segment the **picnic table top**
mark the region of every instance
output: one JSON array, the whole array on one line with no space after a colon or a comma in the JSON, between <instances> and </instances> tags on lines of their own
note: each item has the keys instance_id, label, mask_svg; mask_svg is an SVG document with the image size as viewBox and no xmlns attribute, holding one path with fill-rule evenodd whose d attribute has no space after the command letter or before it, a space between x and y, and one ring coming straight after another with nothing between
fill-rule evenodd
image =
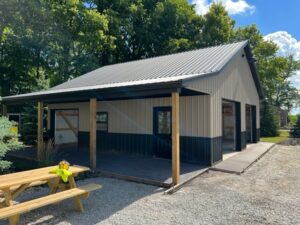
<instances>
[{"instance_id":1,"label":"picnic table top","mask_svg":"<svg viewBox=\"0 0 300 225\"><path fill-rule=\"evenodd\" d=\"M31 183L37 181L47 181L53 178L57 178L58 177L55 173L50 173L51 170L58 167L59 166L52 166L48 167L45 167L37 169L24 171L20 172L3 175L0 176L0 189L4 189L19 185L21 185ZM91 170L87 167L80 166L76 165L72 165L74 166L70 166L69 171L76 175L77 174Z\"/></svg>"}]
</instances>

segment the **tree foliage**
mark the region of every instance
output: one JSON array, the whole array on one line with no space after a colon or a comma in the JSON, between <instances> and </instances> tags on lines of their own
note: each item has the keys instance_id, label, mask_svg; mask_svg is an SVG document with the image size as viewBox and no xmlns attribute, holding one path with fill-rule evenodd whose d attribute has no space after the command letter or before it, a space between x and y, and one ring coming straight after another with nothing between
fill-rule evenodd
<instances>
[{"instance_id":1,"label":"tree foliage","mask_svg":"<svg viewBox=\"0 0 300 225\"><path fill-rule=\"evenodd\" d=\"M186 0L155 0L157 1L141 0L134 1L128 0L121 1L101 0L93 0L93 6L97 8L99 12L108 15L110 34L116 38L115 42L116 48L105 51L102 64L106 64L120 62L149 57L191 49L195 47L200 35L202 17L197 15L191 5Z\"/></svg>"},{"instance_id":2,"label":"tree foliage","mask_svg":"<svg viewBox=\"0 0 300 225\"><path fill-rule=\"evenodd\" d=\"M299 104L300 99L299 92L291 83L290 79L294 75L296 71L300 69L299 62L292 55L288 56L278 56L278 46L272 42L264 40L263 36L255 25L251 25L244 27L238 28L235 34L235 40L243 40L248 39L253 50L253 53L257 61L256 65L265 97L265 101L261 105L261 132L262 136L277 136L279 127L278 124L278 116L274 107L284 109L288 111Z\"/></svg>"},{"instance_id":3,"label":"tree foliage","mask_svg":"<svg viewBox=\"0 0 300 225\"><path fill-rule=\"evenodd\" d=\"M290 126L294 126L295 125L297 121L297 117L299 116L295 115L289 115L288 118L289 124Z\"/></svg>"},{"instance_id":4,"label":"tree foliage","mask_svg":"<svg viewBox=\"0 0 300 225\"><path fill-rule=\"evenodd\" d=\"M254 55L257 61L257 66L258 72L264 93L266 98L271 105L290 111L291 109L299 104L300 98L298 90L292 86L290 79L300 67L300 62L295 59L292 55L284 56L278 56L278 47L275 43L268 41L264 40L263 36L255 25L251 25L243 28L238 28L235 34L235 40L244 40L248 39L253 50Z\"/></svg>"},{"instance_id":5,"label":"tree foliage","mask_svg":"<svg viewBox=\"0 0 300 225\"><path fill-rule=\"evenodd\" d=\"M213 3L209 10L207 14L204 15L203 36L203 42L202 42L204 46L210 46L223 44L228 42L231 41L234 35L234 27L235 21L231 19L228 13L222 5L221 3Z\"/></svg>"},{"instance_id":6,"label":"tree foliage","mask_svg":"<svg viewBox=\"0 0 300 225\"><path fill-rule=\"evenodd\" d=\"M261 136L266 137L271 137L278 136L279 134L279 117L277 113L276 115L276 111L272 105L266 100L264 100L261 105L260 116L261 114L261 119L260 128Z\"/></svg>"},{"instance_id":7,"label":"tree foliage","mask_svg":"<svg viewBox=\"0 0 300 225\"><path fill-rule=\"evenodd\" d=\"M18 135L15 131L14 133L13 127L17 125L12 122L11 122L5 117L0 117L0 173L4 173L2 172L10 167L11 163L8 161L4 160L4 158L7 152L20 149L23 146L21 142L18 141Z\"/></svg>"},{"instance_id":8,"label":"tree foliage","mask_svg":"<svg viewBox=\"0 0 300 225\"><path fill-rule=\"evenodd\" d=\"M267 101L274 106L289 110L299 104L299 92L291 83L291 78L300 67L300 63L292 56L278 56L278 47L275 43L265 40L256 25L234 28L235 22L229 15L221 3L213 3L207 13L202 16L196 14L194 7L185 0L42 0L1 0L0 7L0 96L25 93L44 89L58 84L105 65L178 52L192 49L248 39L253 50L254 55L257 60L257 68Z\"/></svg>"},{"instance_id":9,"label":"tree foliage","mask_svg":"<svg viewBox=\"0 0 300 225\"><path fill-rule=\"evenodd\" d=\"M22 0L5 0L0 2L0 31L1 35L0 40L0 82L1 96L39 90L62 82L82 74L99 67L99 60L102 50L108 47L113 48L113 37L107 34L108 30L108 21L106 17L95 10L87 8L82 1L76 0L69 1L53 0L34 0L30 1Z\"/></svg>"}]
</instances>

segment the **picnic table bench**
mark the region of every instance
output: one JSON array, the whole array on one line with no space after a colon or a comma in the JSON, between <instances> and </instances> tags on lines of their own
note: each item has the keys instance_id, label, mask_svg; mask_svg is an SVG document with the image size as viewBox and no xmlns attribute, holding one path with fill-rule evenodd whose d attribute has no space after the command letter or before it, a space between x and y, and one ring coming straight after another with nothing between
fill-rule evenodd
<instances>
[{"instance_id":1,"label":"picnic table bench","mask_svg":"<svg viewBox=\"0 0 300 225\"><path fill-rule=\"evenodd\" d=\"M62 201L68 199L73 198L74 200L76 210L83 212L83 207L81 201L81 197L88 197L90 192L101 188L101 186L97 184L89 184L79 187L77 187L74 177L83 172L89 171L89 168L81 166L70 166L69 171L73 173L68 179L67 183L62 182L60 177L54 173L49 173L53 169L58 167L56 165L51 167L47 167L15 173L0 176L0 220L8 218L11 225L15 225L19 222L20 215L35 209ZM47 183L50 189L49 195L42 197L17 204L14 204L13 200L25 191L28 187ZM3 198L1 201L1 195Z\"/></svg>"}]
</instances>

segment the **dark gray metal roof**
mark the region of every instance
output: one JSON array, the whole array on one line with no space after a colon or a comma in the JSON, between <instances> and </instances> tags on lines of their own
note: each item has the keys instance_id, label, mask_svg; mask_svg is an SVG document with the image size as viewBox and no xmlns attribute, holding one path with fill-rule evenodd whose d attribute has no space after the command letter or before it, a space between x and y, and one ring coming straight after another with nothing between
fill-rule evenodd
<instances>
[{"instance_id":1,"label":"dark gray metal roof","mask_svg":"<svg viewBox=\"0 0 300 225\"><path fill-rule=\"evenodd\" d=\"M213 73L221 70L226 63L242 48L248 43L244 41L236 43L206 48L185 52L169 55L145 59L123 63L105 66L74 79L52 88L49 90L59 90L73 88L79 88L95 86L99 86L99 88L121 86L125 86L134 84L172 81L184 79L193 76L200 76L204 74Z\"/></svg>"},{"instance_id":2,"label":"dark gray metal roof","mask_svg":"<svg viewBox=\"0 0 300 225\"><path fill-rule=\"evenodd\" d=\"M66 93L104 89L123 87L173 82L180 81L190 78L216 73L222 70L229 61L242 49L248 46L248 41L243 41L234 43L211 47L190 51L174 54L144 59L123 63L105 66L73 79L49 89L49 90L14 96L4 97L3 100L16 99L24 97L27 99L29 97Z\"/></svg>"}]
</instances>

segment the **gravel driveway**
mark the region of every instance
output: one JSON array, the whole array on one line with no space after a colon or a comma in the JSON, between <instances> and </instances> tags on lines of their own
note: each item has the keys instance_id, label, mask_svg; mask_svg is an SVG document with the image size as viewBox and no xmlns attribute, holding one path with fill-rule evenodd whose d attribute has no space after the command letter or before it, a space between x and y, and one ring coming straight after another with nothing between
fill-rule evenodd
<instances>
[{"instance_id":1,"label":"gravel driveway","mask_svg":"<svg viewBox=\"0 0 300 225\"><path fill-rule=\"evenodd\" d=\"M55 205L36 210L21 217L21 224L66 224L81 225L104 224L118 224L122 225L133 224L140 225L189 224L227 224L231 225L256 224L264 224L293 225L300 224L300 146L277 146L268 153L241 176L216 172L209 172L196 179L191 183L172 195L163 195L163 190L150 186L105 178L92 178L79 183L86 183L95 182L103 185L102 189L91 194L90 198L84 201L85 212L81 214L74 212L72 201L68 201ZM29 192L21 198L25 199L33 195L43 195L48 190L39 188ZM6 223L0 222L1 225Z\"/></svg>"}]
</instances>

